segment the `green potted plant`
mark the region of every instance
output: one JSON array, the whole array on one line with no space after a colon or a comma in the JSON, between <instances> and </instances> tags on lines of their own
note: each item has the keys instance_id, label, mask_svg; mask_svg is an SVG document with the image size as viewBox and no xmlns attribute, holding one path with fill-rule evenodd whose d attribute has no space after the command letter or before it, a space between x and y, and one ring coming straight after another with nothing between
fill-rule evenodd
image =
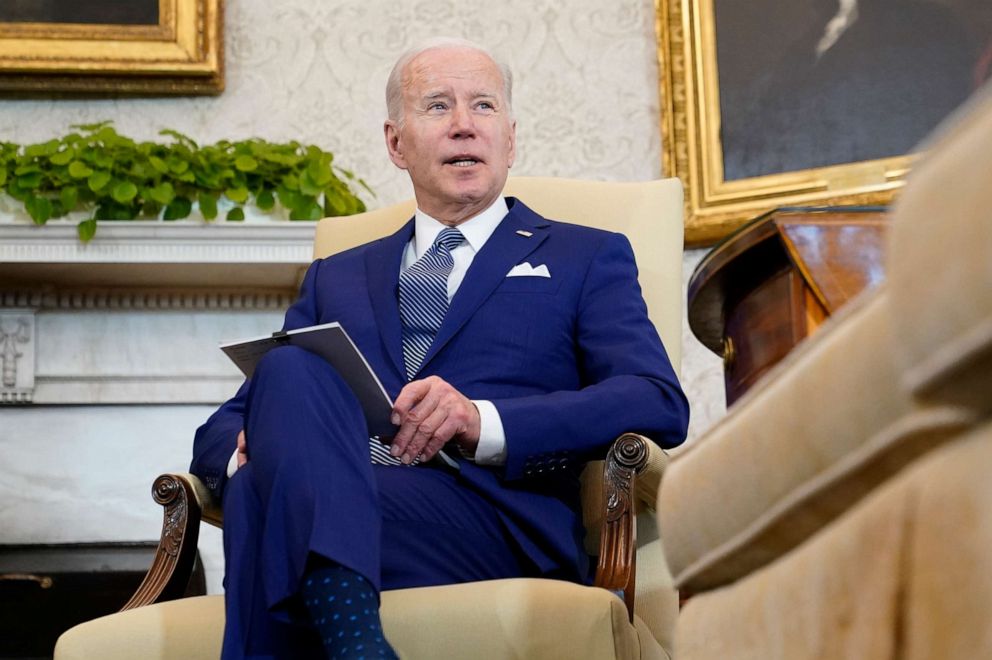
<instances>
[{"instance_id":1,"label":"green potted plant","mask_svg":"<svg viewBox=\"0 0 992 660\"><path fill-rule=\"evenodd\" d=\"M118 133L108 121L70 127L77 130L46 142L23 146L0 141L0 190L19 202L36 225L80 211L87 216L77 224L79 238L85 242L95 235L98 220L158 219L170 221L189 217L195 206L206 221L215 220L222 212L227 221L244 221L246 204L267 213L280 206L288 212L289 220L311 220L363 212L366 206L356 193L358 187L372 194L368 186L351 172L334 164L334 155L317 147L296 142L274 143L255 138L201 146L187 136L167 128L159 133L172 139L167 142L139 142Z\"/></svg>"}]
</instances>

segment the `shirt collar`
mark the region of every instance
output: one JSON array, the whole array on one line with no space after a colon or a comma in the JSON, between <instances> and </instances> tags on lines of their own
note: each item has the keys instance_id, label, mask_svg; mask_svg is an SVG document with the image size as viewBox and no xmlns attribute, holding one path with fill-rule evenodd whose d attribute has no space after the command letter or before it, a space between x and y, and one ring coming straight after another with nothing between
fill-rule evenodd
<instances>
[{"instance_id":1,"label":"shirt collar","mask_svg":"<svg viewBox=\"0 0 992 660\"><path fill-rule=\"evenodd\" d=\"M508 213L508 207L504 196L498 196L496 200L486 209L479 214L457 225L468 243L476 253L480 250L502 220ZM439 233L447 226L417 208L415 215L415 232L414 239L415 257L419 259L431 246Z\"/></svg>"}]
</instances>

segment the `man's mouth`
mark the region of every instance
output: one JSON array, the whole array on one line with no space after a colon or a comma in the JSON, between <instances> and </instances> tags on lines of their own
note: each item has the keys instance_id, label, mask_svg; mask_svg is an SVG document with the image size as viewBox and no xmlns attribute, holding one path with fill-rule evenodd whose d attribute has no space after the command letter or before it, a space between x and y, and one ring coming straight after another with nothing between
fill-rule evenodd
<instances>
[{"instance_id":1,"label":"man's mouth","mask_svg":"<svg viewBox=\"0 0 992 660\"><path fill-rule=\"evenodd\" d=\"M481 161L469 156L457 156L444 162L446 164L458 167L463 167L465 168L473 166L479 163Z\"/></svg>"}]
</instances>

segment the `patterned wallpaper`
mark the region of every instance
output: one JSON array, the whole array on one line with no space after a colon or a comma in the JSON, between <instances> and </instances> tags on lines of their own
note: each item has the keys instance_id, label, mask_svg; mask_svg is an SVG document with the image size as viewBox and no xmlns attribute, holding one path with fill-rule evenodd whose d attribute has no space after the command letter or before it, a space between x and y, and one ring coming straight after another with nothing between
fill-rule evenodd
<instances>
[{"instance_id":1,"label":"patterned wallpaper","mask_svg":"<svg viewBox=\"0 0 992 660\"><path fill-rule=\"evenodd\" d=\"M152 139L161 127L175 128L201 142L255 136L312 142L335 152L339 163L361 175L379 195L370 206L385 205L413 195L405 176L388 161L382 139L383 90L390 66L400 52L426 38L439 35L462 36L488 45L508 61L516 76L514 107L518 123L518 158L513 174L551 175L608 180L643 180L661 176L658 85L653 0L365 0L227 0L225 28L228 89L219 97L102 100L0 101L0 140L41 141L66 130L70 124L113 119L119 131L139 139ZM687 335L682 378L694 405L693 434L722 414L722 379L716 359ZM688 253L687 268L700 256Z\"/></svg>"}]
</instances>

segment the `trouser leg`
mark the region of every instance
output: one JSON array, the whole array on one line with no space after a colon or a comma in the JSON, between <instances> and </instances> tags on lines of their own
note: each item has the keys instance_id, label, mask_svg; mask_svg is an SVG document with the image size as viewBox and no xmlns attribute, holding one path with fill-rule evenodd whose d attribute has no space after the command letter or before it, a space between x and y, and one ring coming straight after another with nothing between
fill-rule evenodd
<instances>
[{"instance_id":1,"label":"trouser leg","mask_svg":"<svg viewBox=\"0 0 992 660\"><path fill-rule=\"evenodd\" d=\"M491 505L461 484L457 475L427 467L371 466L369 457L366 425L355 397L325 360L297 348L279 348L268 353L254 374L247 399L246 426L249 461L229 482L224 494L227 610L224 657L306 657L320 653L316 638L308 629L298 595L309 557L314 554L341 564L365 576L377 590L519 576L521 565Z\"/></svg>"},{"instance_id":2,"label":"trouser leg","mask_svg":"<svg viewBox=\"0 0 992 660\"><path fill-rule=\"evenodd\" d=\"M224 493L227 623L224 657L290 657L320 653L318 646L308 653L299 647L298 625L306 618L295 599L311 552L329 558L366 576L378 589L380 524L375 484L369 459L366 424L357 400L335 371L322 358L301 349L286 347L272 350L259 362L247 395L245 423L249 462L230 479Z\"/></svg>"}]
</instances>

